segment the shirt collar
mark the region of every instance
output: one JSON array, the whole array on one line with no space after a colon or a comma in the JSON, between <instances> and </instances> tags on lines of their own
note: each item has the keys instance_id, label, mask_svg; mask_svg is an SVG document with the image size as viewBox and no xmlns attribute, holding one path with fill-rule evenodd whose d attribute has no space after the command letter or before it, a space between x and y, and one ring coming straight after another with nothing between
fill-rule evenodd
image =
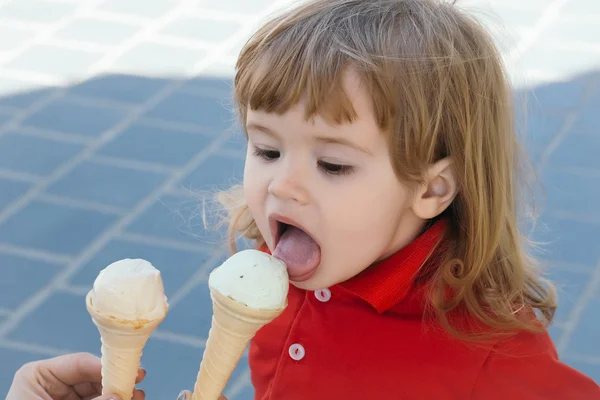
<instances>
[{"instance_id":1,"label":"shirt collar","mask_svg":"<svg viewBox=\"0 0 600 400\"><path fill-rule=\"evenodd\" d=\"M388 258L373 265L351 279L336 285L365 301L381 313L387 311L406 297L412 288L416 280L419 276L419 272L431 258L433 252L438 248L438 244L443 240L447 225L447 220L441 219L434 223L424 232L412 242ZM265 244L260 250L270 254L269 248Z\"/></svg>"},{"instance_id":2,"label":"shirt collar","mask_svg":"<svg viewBox=\"0 0 600 400\"><path fill-rule=\"evenodd\" d=\"M421 269L430 259L444 235L448 221L442 219L434 223L423 233L412 242L388 258L373 265L358 275L338 285L340 287L364 300L379 312L385 312L404 299L413 287Z\"/></svg>"}]
</instances>

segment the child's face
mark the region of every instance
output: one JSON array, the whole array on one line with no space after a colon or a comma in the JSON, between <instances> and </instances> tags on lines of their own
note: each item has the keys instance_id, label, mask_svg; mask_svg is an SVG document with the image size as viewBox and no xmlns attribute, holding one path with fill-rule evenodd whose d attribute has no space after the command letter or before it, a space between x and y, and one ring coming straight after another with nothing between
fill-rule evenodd
<instances>
[{"instance_id":1,"label":"child's face","mask_svg":"<svg viewBox=\"0 0 600 400\"><path fill-rule=\"evenodd\" d=\"M247 110L248 152L245 166L244 189L245 197L251 213L270 250L274 251L278 241L277 224L273 224L273 219L282 219L300 226L317 243L320 250L320 261L316 270L299 281L294 281L294 272L290 271L292 283L301 288L315 290L331 286L355 276L373 263L392 254L413 240L422 227L423 221L412 212L412 197L408 187L400 182L393 171L386 139L378 127L373 115L369 98L360 86L358 79L348 74L345 81L345 87L359 117L352 124L330 125L319 116L312 121L305 121L303 102L281 115Z\"/></svg>"}]
</instances>

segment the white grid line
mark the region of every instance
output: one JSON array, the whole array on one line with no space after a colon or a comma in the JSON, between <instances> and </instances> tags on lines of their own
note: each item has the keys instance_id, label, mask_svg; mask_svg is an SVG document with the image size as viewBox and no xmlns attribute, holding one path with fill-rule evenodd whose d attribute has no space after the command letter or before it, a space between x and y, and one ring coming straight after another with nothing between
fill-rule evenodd
<instances>
[{"instance_id":1,"label":"white grid line","mask_svg":"<svg viewBox=\"0 0 600 400\"><path fill-rule=\"evenodd\" d=\"M96 8L92 15L87 15L86 18L96 20L102 22L113 22L142 28L145 26L154 22L151 18L136 16L129 14L122 14L117 12ZM78 2L82 0L75 0L72 2Z\"/></svg>"},{"instance_id":2,"label":"white grid line","mask_svg":"<svg viewBox=\"0 0 600 400\"><path fill-rule=\"evenodd\" d=\"M232 86L233 84L232 79L221 78L222 81L228 80L230 83L228 89L221 89L200 87L184 86L181 90L181 92L192 94L202 97L207 98L213 98L221 102L221 105L224 99L228 101L233 100L233 90Z\"/></svg>"},{"instance_id":3,"label":"white grid line","mask_svg":"<svg viewBox=\"0 0 600 400\"><path fill-rule=\"evenodd\" d=\"M65 133L44 128L42 128L26 125L22 125L15 129L16 133L21 135L51 140L59 142L74 144L85 145L90 143L92 139L91 137L68 133Z\"/></svg>"},{"instance_id":4,"label":"white grid line","mask_svg":"<svg viewBox=\"0 0 600 400\"><path fill-rule=\"evenodd\" d=\"M564 333L556 345L558 352L561 353L565 351L583 315L583 313L588 305L596 296L596 294L600 288L600 262L599 261L586 286L580 294L575 304L571 310L564 324Z\"/></svg>"},{"instance_id":5,"label":"white grid line","mask_svg":"<svg viewBox=\"0 0 600 400\"><path fill-rule=\"evenodd\" d=\"M209 8L205 8L196 6L190 13L189 16L190 17L198 20L198 23L202 23L202 21L210 20L218 22L230 22L242 24L249 19L249 14L237 13L229 11L222 11L214 9Z\"/></svg>"},{"instance_id":6,"label":"white grid line","mask_svg":"<svg viewBox=\"0 0 600 400\"><path fill-rule=\"evenodd\" d=\"M548 145L544 149L541 155L536 169L539 173L546 167L552 154L560 145L569 133L571 128L581 112L581 105L585 103L594 92L594 91L598 85L589 85L584 90L577 104L575 104L573 110L565 114L562 127L553 137Z\"/></svg>"},{"instance_id":7,"label":"white grid line","mask_svg":"<svg viewBox=\"0 0 600 400\"><path fill-rule=\"evenodd\" d=\"M103 203L87 200L67 197L59 195L47 193L41 193L37 200L44 203L62 206L71 207L71 208L87 210L110 215L124 215L127 211L125 208L109 205Z\"/></svg>"},{"instance_id":8,"label":"white grid line","mask_svg":"<svg viewBox=\"0 0 600 400\"><path fill-rule=\"evenodd\" d=\"M214 250L214 246L209 246L201 242L196 243L179 241L166 238L127 232L124 232L116 237L117 240L157 247L162 247L175 250L179 250L203 254L209 253Z\"/></svg>"},{"instance_id":9,"label":"white grid line","mask_svg":"<svg viewBox=\"0 0 600 400\"><path fill-rule=\"evenodd\" d=\"M82 52L94 54L103 54L108 52L115 48L114 46L101 44L93 42L84 41L73 39L68 39L53 37L51 37L46 40L44 44L47 45L63 49L80 51Z\"/></svg>"},{"instance_id":10,"label":"white grid line","mask_svg":"<svg viewBox=\"0 0 600 400\"><path fill-rule=\"evenodd\" d=\"M547 260L543 262L547 265L546 269L551 270L567 271L582 274L586 274L590 273L594 267L586 265L560 261Z\"/></svg>"},{"instance_id":11,"label":"white grid line","mask_svg":"<svg viewBox=\"0 0 600 400\"><path fill-rule=\"evenodd\" d=\"M554 0L545 7L540 17L532 28L527 30L527 31L518 42L514 49L508 53L508 59L513 62L517 60L533 47L543 34L546 29L553 23L570 0Z\"/></svg>"},{"instance_id":12,"label":"white grid line","mask_svg":"<svg viewBox=\"0 0 600 400\"><path fill-rule=\"evenodd\" d=\"M71 349L62 349L40 344L27 343L15 340L4 339L0 339L0 348L20 351L47 357L52 357L72 353L75 351ZM158 329L152 333L151 339L156 340L173 343L185 345L195 348L203 349L207 340L197 337Z\"/></svg>"},{"instance_id":13,"label":"white grid line","mask_svg":"<svg viewBox=\"0 0 600 400\"><path fill-rule=\"evenodd\" d=\"M220 59L221 64L230 65L235 65L237 61L237 55L225 55Z\"/></svg>"},{"instance_id":14,"label":"white grid line","mask_svg":"<svg viewBox=\"0 0 600 400\"><path fill-rule=\"evenodd\" d=\"M206 342L206 340L198 337L187 335L177 333L163 330L159 328L152 334L151 338L163 341L190 346L190 347L204 349Z\"/></svg>"},{"instance_id":15,"label":"white grid line","mask_svg":"<svg viewBox=\"0 0 600 400\"><path fill-rule=\"evenodd\" d=\"M600 215L591 215L588 213L576 211L568 210L553 209L549 209L545 211L544 215L554 217L561 218L559 219L574 221L586 223L596 224L600 225Z\"/></svg>"},{"instance_id":16,"label":"white grid line","mask_svg":"<svg viewBox=\"0 0 600 400\"><path fill-rule=\"evenodd\" d=\"M177 168L172 167L155 163L115 157L102 155L95 155L89 161L100 165L116 166L117 167L135 170L152 173L163 174L172 174Z\"/></svg>"},{"instance_id":17,"label":"white grid line","mask_svg":"<svg viewBox=\"0 0 600 400\"><path fill-rule=\"evenodd\" d=\"M165 164L161 164L125 158L101 155L94 155L88 161L100 165L116 166L117 167L142 171L147 172L163 174L170 174L178 168ZM243 160L245 155L245 151L239 151L222 148L218 150L218 155L226 158L230 158L236 160Z\"/></svg>"},{"instance_id":18,"label":"white grid line","mask_svg":"<svg viewBox=\"0 0 600 400\"><path fill-rule=\"evenodd\" d=\"M139 44L152 37L162 28L186 13L189 9L189 4L181 3L164 14L158 19L147 25L142 29L138 31L124 41L110 53L97 62L89 73L93 75L107 71L118 59Z\"/></svg>"},{"instance_id":19,"label":"white grid line","mask_svg":"<svg viewBox=\"0 0 600 400\"><path fill-rule=\"evenodd\" d=\"M1 168L0 169L0 179L4 179L11 180L19 182L35 184L39 183L43 178L43 177L33 174L25 172L17 171Z\"/></svg>"},{"instance_id":20,"label":"white grid line","mask_svg":"<svg viewBox=\"0 0 600 400\"><path fill-rule=\"evenodd\" d=\"M77 296L81 296L83 297L87 295L91 288L91 286L81 285L66 284L57 288L57 292L65 293Z\"/></svg>"},{"instance_id":21,"label":"white grid line","mask_svg":"<svg viewBox=\"0 0 600 400\"><path fill-rule=\"evenodd\" d=\"M552 323L552 326L557 329L562 330L564 330L564 321L555 319Z\"/></svg>"},{"instance_id":22,"label":"white grid line","mask_svg":"<svg viewBox=\"0 0 600 400\"><path fill-rule=\"evenodd\" d=\"M39 87L32 87L31 89L39 90L62 85L64 82L64 78L56 75L35 71L29 71L7 68L0 68L0 78L15 80L33 85L37 85ZM27 92L28 89L15 90L15 94L18 93ZM7 92L2 94L6 96Z\"/></svg>"},{"instance_id":23,"label":"white grid line","mask_svg":"<svg viewBox=\"0 0 600 400\"><path fill-rule=\"evenodd\" d=\"M167 86L153 96L140 106L132 109L130 114L116 125L89 143L88 147L53 172L45 181L41 181L33 187L23 196L0 212L0 224L27 205L30 201L42 192L49 186L60 179L82 162L90 158L96 150L116 136L129 126L141 115L171 93L176 86ZM64 87L37 101L29 108L17 114L0 129L0 135L17 126L28 117L62 96L68 91L68 87ZM91 67L88 72L92 72L102 68L131 46L130 40L115 49L114 53L108 54ZM163 22L183 11L182 9L178 9L164 15Z\"/></svg>"},{"instance_id":24,"label":"white grid line","mask_svg":"<svg viewBox=\"0 0 600 400\"><path fill-rule=\"evenodd\" d=\"M521 77L526 78L529 85L531 85L531 82L535 82L536 87L539 83L551 82L558 82L564 79L560 72L556 72L551 70L547 70L538 68L521 68L520 71ZM544 67L549 67L548 65Z\"/></svg>"},{"instance_id":25,"label":"white grid line","mask_svg":"<svg viewBox=\"0 0 600 400\"><path fill-rule=\"evenodd\" d=\"M200 268L182 286L170 296L169 301L170 307L173 307L177 304L190 292L201 283L206 283L210 272L208 268L215 266L216 262L221 260L224 257L225 251L215 251L211 257L207 260L201 268Z\"/></svg>"},{"instance_id":26,"label":"white grid line","mask_svg":"<svg viewBox=\"0 0 600 400\"><path fill-rule=\"evenodd\" d=\"M10 5L8 4L15 2L15 0L0 0L0 7L2 7L6 5Z\"/></svg>"},{"instance_id":27,"label":"white grid line","mask_svg":"<svg viewBox=\"0 0 600 400\"><path fill-rule=\"evenodd\" d=\"M171 181L177 181L186 173L194 168L206 158L214 149L219 144L218 139L208 146L186 165L184 169L176 171L168 180L142 200L132 212L124 215L115 223L106 230L80 253L80 255L74 260L60 273L56 276L44 287L20 305L13 315L0 324L0 340L18 326L21 321L36 309L59 288L63 286L80 268L96 254L114 237L120 233L123 229L149 206L153 203L153 199L164 193L171 183ZM152 99L158 101L163 96L170 92L164 91ZM71 166L67 166L61 170L69 172ZM129 119L130 121L136 118L134 113ZM77 165L76 161L69 164ZM147 106L154 104L149 102ZM29 199L24 200L29 202Z\"/></svg>"},{"instance_id":28,"label":"white grid line","mask_svg":"<svg viewBox=\"0 0 600 400\"><path fill-rule=\"evenodd\" d=\"M12 244L4 244L0 243L0 254L6 254L25 258L37 261L40 261L52 264L62 265L66 265L73 261L74 257L70 255L66 254L55 253L39 249L23 247Z\"/></svg>"},{"instance_id":29,"label":"white grid line","mask_svg":"<svg viewBox=\"0 0 600 400\"><path fill-rule=\"evenodd\" d=\"M185 11L185 8L180 7L172 10L164 15L147 29L135 34L127 40L123 42L111 52L107 54L89 68L84 77L85 78L96 74L108 67L119 57L134 46L147 35L169 21ZM17 126L23 121L55 100L65 95L68 91L69 87L63 87L59 90L55 90L45 97L32 104L30 108L18 113L0 129L0 135ZM61 23L64 25L70 23L75 17L72 15L80 16L85 14L87 8L82 8L70 16L73 18L62 18L59 23L52 27L56 30L62 27ZM102 140L109 140L112 135L105 134L89 145L92 146ZM89 0L85 5L91 6L101 2L101 0ZM37 43L34 39L29 43L30 47ZM50 29L45 31L49 36L54 31ZM0 216L0 224L3 219L3 212ZM24 46L24 53L29 47Z\"/></svg>"},{"instance_id":30,"label":"white grid line","mask_svg":"<svg viewBox=\"0 0 600 400\"><path fill-rule=\"evenodd\" d=\"M187 133L194 134L199 134L205 136L211 135L213 133L207 127L198 125L191 123L186 123L178 121L173 121L161 119L153 117L141 117L136 123L140 125L145 125L162 129L167 130L174 130Z\"/></svg>"},{"instance_id":31,"label":"white grid line","mask_svg":"<svg viewBox=\"0 0 600 400\"><path fill-rule=\"evenodd\" d=\"M220 44L217 42L213 42L205 41L197 39L192 39L185 37L166 34L158 34L147 40L148 43L170 46L170 47L186 49L196 51L209 51L213 49Z\"/></svg>"},{"instance_id":32,"label":"white grid line","mask_svg":"<svg viewBox=\"0 0 600 400\"><path fill-rule=\"evenodd\" d=\"M244 371L240 374L237 380L233 381L231 385L226 392L225 395L228 399L233 399L238 395L247 387L251 387L250 378L250 371L247 366Z\"/></svg>"},{"instance_id":33,"label":"white grid line","mask_svg":"<svg viewBox=\"0 0 600 400\"><path fill-rule=\"evenodd\" d=\"M82 104L93 107L111 109L115 109L121 111L131 111L135 104L108 99L99 98L99 97L81 95L69 92L65 96L65 100L73 103Z\"/></svg>"},{"instance_id":34,"label":"white grid line","mask_svg":"<svg viewBox=\"0 0 600 400\"><path fill-rule=\"evenodd\" d=\"M72 263L53 279L47 285L21 304L14 314L0 324L0 338L4 337L19 325L23 319L34 311L81 267L84 263L90 259L142 212L153 203L153 199L166 192L188 172L195 168L199 164L212 152L218 148L226 137L222 135L190 161L184 168L174 173L172 177L142 200L132 212L124 216L105 231L88 246L81 253ZM129 117L112 129L106 132L83 152L55 172L44 182L37 185L19 200L0 213L0 223L26 205L49 185L67 173L80 162L89 157L97 147L122 131L137 119L141 115L175 91L182 85L182 81L176 81L171 85L164 88L150 98L140 107L132 112ZM233 46L252 31L256 20L249 19L244 26L227 40L224 44L195 65L189 72L189 76L193 76L216 62ZM266 9L258 18L269 14L285 3L280 0ZM115 59L114 55L107 59Z\"/></svg>"},{"instance_id":35,"label":"white grid line","mask_svg":"<svg viewBox=\"0 0 600 400\"><path fill-rule=\"evenodd\" d=\"M19 111L19 108L13 106L7 105L0 105L0 113L7 114L14 114L14 113ZM6 94L7 93L3 94L6 95ZM0 76L1 78L1 74Z\"/></svg>"},{"instance_id":36,"label":"white grid line","mask_svg":"<svg viewBox=\"0 0 600 400\"><path fill-rule=\"evenodd\" d=\"M192 199L196 198L199 199L202 194L201 192L195 191L190 189L186 189L182 187L178 186L170 189L168 192L169 195L177 196L182 197L186 197Z\"/></svg>"},{"instance_id":37,"label":"white grid line","mask_svg":"<svg viewBox=\"0 0 600 400\"><path fill-rule=\"evenodd\" d=\"M23 54L27 51L35 46L46 42L54 33L67 26L72 22L81 17L88 14L96 5L101 3L104 0L86 0L88 1L81 2L79 7L59 20L37 31L35 36L30 40L26 41L25 44L4 54L0 59L1 65L3 68L6 64L6 63L15 59Z\"/></svg>"},{"instance_id":38,"label":"white grid line","mask_svg":"<svg viewBox=\"0 0 600 400\"><path fill-rule=\"evenodd\" d=\"M580 26L580 28L582 24L597 24L600 19L600 14L596 13L591 13L583 14L576 12L568 12L561 15L561 22L576 24ZM583 33L586 31L582 29Z\"/></svg>"},{"instance_id":39,"label":"white grid line","mask_svg":"<svg viewBox=\"0 0 600 400\"><path fill-rule=\"evenodd\" d=\"M534 1L522 2L524 1L512 2L504 0L492 0L488 1L493 8L502 8L511 9L516 11L525 10L542 10L540 9L546 6L545 2L536 4ZM548 0L541 0L546 1Z\"/></svg>"},{"instance_id":40,"label":"white grid line","mask_svg":"<svg viewBox=\"0 0 600 400\"><path fill-rule=\"evenodd\" d=\"M583 167L573 166L557 165L553 166L547 170L553 172L555 171L575 175L582 177L592 178L600 178L600 168ZM586 136L585 134L580 136Z\"/></svg>"},{"instance_id":41,"label":"white grid line","mask_svg":"<svg viewBox=\"0 0 600 400\"><path fill-rule=\"evenodd\" d=\"M21 20L12 16L11 18L0 18L0 27L10 28L33 32L46 29L53 23L48 23L24 20Z\"/></svg>"},{"instance_id":42,"label":"white grid line","mask_svg":"<svg viewBox=\"0 0 600 400\"><path fill-rule=\"evenodd\" d=\"M226 158L230 158L240 160L244 160L246 156L246 151L242 149L238 150L236 150L228 148L221 148L219 151L219 156L222 156Z\"/></svg>"},{"instance_id":43,"label":"white grid line","mask_svg":"<svg viewBox=\"0 0 600 400\"><path fill-rule=\"evenodd\" d=\"M59 349L47 346L34 344L11 340L2 339L0 342L0 348L19 351L46 357L54 357L70 353L72 353L72 351L65 349Z\"/></svg>"},{"instance_id":44,"label":"white grid line","mask_svg":"<svg viewBox=\"0 0 600 400\"><path fill-rule=\"evenodd\" d=\"M600 45L597 41L593 39L589 41L577 40L558 40L546 43L543 47L554 50L558 50L577 51L583 53L588 53L592 56L597 56L600 52Z\"/></svg>"}]
</instances>

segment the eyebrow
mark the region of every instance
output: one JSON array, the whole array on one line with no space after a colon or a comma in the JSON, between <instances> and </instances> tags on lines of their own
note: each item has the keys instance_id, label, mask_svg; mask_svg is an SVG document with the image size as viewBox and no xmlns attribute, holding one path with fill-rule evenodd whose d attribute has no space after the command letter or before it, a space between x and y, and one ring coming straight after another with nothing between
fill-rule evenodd
<instances>
[{"instance_id":1,"label":"eyebrow","mask_svg":"<svg viewBox=\"0 0 600 400\"><path fill-rule=\"evenodd\" d=\"M370 150L351 141L345 138L340 138L321 136L319 136L314 139L318 142L325 144L336 144L345 146L353 148L368 155L374 155ZM251 123L246 126L246 130L256 130L264 133L275 138L278 138L278 135L272 130L262 125L255 123Z\"/></svg>"}]
</instances>

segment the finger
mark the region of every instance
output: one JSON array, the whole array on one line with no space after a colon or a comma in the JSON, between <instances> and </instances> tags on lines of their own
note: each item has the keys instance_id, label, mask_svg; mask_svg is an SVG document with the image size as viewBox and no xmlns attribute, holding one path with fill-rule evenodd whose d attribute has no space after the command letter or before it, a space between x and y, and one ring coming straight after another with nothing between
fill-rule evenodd
<instances>
[{"instance_id":1,"label":"finger","mask_svg":"<svg viewBox=\"0 0 600 400\"><path fill-rule=\"evenodd\" d=\"M79 398L89 399L93 399L98 396L102 394L101 383L86 382L76 384L71 386Z\"/></svg>"},{"instance_id":2,"label":"finger","mask_svg":"<svg viewBox=\"0 0 600 400\"><path fill-rule=\"evenodd\" d=\"M101 382L92 382L91 385L93 389L95 394L98 395L102 394L102 386Z\"/></svg>"},{"instance_id":3,"label":"finger","mask_svg":"<svg viewBox=\"0 0 600 400\"><path fill-rule=\"evenodd\" d=\"M88 382L91 386L91 393L97 395L101 394L102 390L102 386L101 382ZM139 383L145 379L146 374L146 370L142 369L140 369L138 373L138 375L136 379L136 384Z\"/></svg>"},{"instance_id":4,"label":"finger","mask_svg":"<svg viewBox=\"0 0 600 400\"><path fill-rule=\"evenodd\" d=\"M101 370L102 370L101 359L89 353L77 353L57 357L42 361L41 367L49 372L59 380L67 385L72 386L82 383L88 382L93 383L101 383L102 379ZM145 378L146 370L139 368L136 383L140 382Z\"/></svg>"},{"instance_id":5,"label":"finger","mask_svg":"<svg viewBox=\"0 0 600 400\"><path fill-rule=\"evenodd\" d=\"M102 386L101 382L84 382L82 383L73 385L73 388L79 397L77 398L90 399L94 399L98 396L102 394ZM138 377L136 379L136 383L140 382L144 379L145 375L145 370L140 369L138 373ZM133 400L144 400L145 398L143 391L139 390L141 394L134 395Z\"/></svg>"},{"instance_id":6,"label":"finger","mask_svg":"<svg viewBox=\"0 0 600 400\"><path fill-rule=\"evenodd\" d=\"M58 380L70 386L85 382L101 382L101 360L97 357L89 353L76 353L53 358L40 362L40 368L55 376Z\"/></svg>"},{"instance_id":7,"label":"finger","mask_svg":"<svg viewBox=\"0 0 600 400\"><path fill-rule=\"evenodd\" d=\"M145 379L147 372L145 369L141 368L138 370L138 374L136 378L136 384L139 383Z\"/></svg>"},{"instance_id":8,"label":"finger","mask_svg":"<svg viewBox=\"0 0 600 400\"><path fill-rule=\"evenodd\" d=\"M145 400L146 396L144 391L139 389L134 390L134 394L132 400Z\"/></svg>"}]
</instances>

